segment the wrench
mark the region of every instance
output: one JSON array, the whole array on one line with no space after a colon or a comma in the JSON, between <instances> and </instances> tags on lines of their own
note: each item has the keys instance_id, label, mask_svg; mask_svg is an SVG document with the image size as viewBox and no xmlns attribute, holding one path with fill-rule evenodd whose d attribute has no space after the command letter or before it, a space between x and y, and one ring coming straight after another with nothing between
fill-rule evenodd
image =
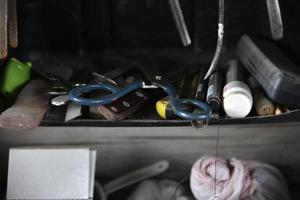
<instances>
[{"instance_id":1,"label":"wrench","mask_svg":"<svg viewBox=\"0 0 300 200\"><path fill-rule=\"evenodd\" d=\"M283 29L283 25L281 13L279 2L279 0L266 0L269 17L271 33L272 33L272 37L274 40L278 40L282 39L284 30Z\"/></svg>"}]
</instances>

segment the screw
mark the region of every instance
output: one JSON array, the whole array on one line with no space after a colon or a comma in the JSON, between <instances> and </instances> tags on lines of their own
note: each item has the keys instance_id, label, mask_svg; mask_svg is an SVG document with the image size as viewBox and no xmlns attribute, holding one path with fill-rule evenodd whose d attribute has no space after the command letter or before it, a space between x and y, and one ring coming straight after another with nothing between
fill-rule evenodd
<instances>
[{"instance_id":1,"label":"screw","mask_svg":"<svg viewBox=\"0 0 300 200\"><path fill-rule=\"evenodd\" d=\"M143 98L144 96L144 94L138 91L135 92L135 93L138 97Z\"/></svg>"},{"instance_id":2,"label":"screw","mask_svg":"<svg viewBox=\"0 0 300 200\"><path fill-rule=\"evenodd\" d=\"M111 106L110 109L114 112L118 112L118 110L115 106Z\"/></svg>"},{"instance_id":3,"label":"screw","mask_svg":"<svg viewBox=\"0 0 300 200\"><path fill-rule=\"evenodd\" d=\"M130 107L130 103L126 101L124 101L122 102L125 107L129 108Z\"/></svg>"},{"instance_id":4,"label":"screw","mask_svg":"<svg viewBox=\"0 0 300 200\"><path fill-rule=\"evenodd\" d=\"M162 80L162 76L158 75L155 76L156 80Z\"/></svg>"}]
</instances>

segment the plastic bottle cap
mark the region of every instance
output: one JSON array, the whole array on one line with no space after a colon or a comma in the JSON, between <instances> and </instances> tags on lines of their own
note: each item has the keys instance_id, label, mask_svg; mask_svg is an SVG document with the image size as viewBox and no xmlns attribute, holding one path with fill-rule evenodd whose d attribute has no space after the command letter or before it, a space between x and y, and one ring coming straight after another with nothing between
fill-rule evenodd
<instances>
[{"instance_id":1,"label":"plastic bottle cap","mask_svg":"<svg viewBox=\"0 0 300 200\"><path fill-rule=\"evenodd\" d=\"M253 104L253 100L251 92L249 87L244 83L240 81L232 81L225 86L223 92L223 99L224 97L223 106L225 111L228 116L234 118L242 118L247 116L250 112L252 108Z\"/></svg>"}]
</instances>

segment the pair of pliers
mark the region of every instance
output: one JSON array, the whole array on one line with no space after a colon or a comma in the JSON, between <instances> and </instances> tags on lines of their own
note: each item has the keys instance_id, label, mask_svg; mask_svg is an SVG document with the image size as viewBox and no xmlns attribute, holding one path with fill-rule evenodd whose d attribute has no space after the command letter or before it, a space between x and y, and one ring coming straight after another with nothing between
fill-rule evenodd
<instances>
[{"instance_id":1,"label":"pair of pliers","mask_svg":"<svg viewBox=\"0 0 300 200\"><path fill-rule=\"evenodd\" d=\"M136 81L123 87L124 88L119 88L109 83L94 84L90 84L73 88L69 93L69 99L74 102L81 105L88 106L98 106L110 103L118 99L127 94L140 88L161 88L168 96L173 110L175 114L181 118L188 120L196 121L205 120L210 120L212 113L211 108L205 103L199 101L195 99L181 99L177 98L177 94L175 89L171 83L172 81L160 74L158 68L154 66L147 66L143 65L141 69L144 73L147 79L147 83L142 80ZM108 95L97 99L90 99L82 96L83 93L88 93L95 90L104 90L110 92ZM182 108L184 104L188 104L194 106L202 111L201 113L194 113L183 110ZM187 72L187 69L183 68L181 69ZM180 74L180 70L176 75Z\"/></svg>"}]
</instances>

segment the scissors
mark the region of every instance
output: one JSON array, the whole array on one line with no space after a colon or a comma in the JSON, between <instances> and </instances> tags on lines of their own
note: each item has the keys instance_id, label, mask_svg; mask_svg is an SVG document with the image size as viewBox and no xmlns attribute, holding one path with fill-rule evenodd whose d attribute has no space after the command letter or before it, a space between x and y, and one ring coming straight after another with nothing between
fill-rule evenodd
<instances>
[{"instance_id":1,"label":"scissors","mask_svg":"<svg viewBox=\"0 0 300 200\"><path fill-rule=\"evenodd\" d=\"M183 119L195 121L208 120L211 118L212 114L211 108L205 103L194 99L181 99L177 98L177 93L172 83L184 74L186 74L188 70L186 67L182 67L178 70L174 70L173 72L166 73L166 75L162 75L159 71L157 66L142 65L144 66L139 68L142 70L146 77L148 81L139 80L129 84L122 88L117 87L110 83L89 84L73 88L69 93L69 100L75 103L86 106L98 106L110 103L118 99L127 94L140 88L148 89L155 88L161 88L168 95L172 108L177 116ZM95 90L101 90L108 91L110 94L97 99L93 99L82 97L82 94L91 92ZM194 113L183 110L182 108L184 104L188 104L194 106L203 112L198 113Z\"/></svg>"}]
</instances>

